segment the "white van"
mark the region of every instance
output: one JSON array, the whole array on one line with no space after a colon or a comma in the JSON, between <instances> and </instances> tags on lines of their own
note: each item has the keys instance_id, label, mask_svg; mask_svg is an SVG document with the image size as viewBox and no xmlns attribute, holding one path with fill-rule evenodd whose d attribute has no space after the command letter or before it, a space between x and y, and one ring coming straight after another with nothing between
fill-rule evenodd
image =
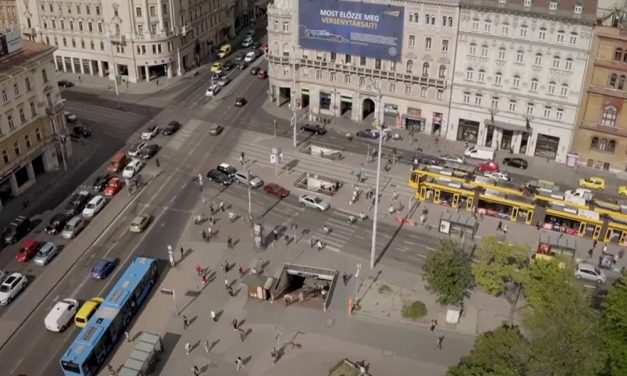
<instances>
[{"instance_id":1,"label":"white van","mask_svg":"<svg viewBox=\"0 0 627 376\"><path fill-rule=\"evenodd\" d=\"M464 156L475 159L484 160L494 160L494 150L489 147L479 146L473 146L464 151Z\"/></svg>"},{"instance_id":2,"label":"white van","mask_svg":"<svg viewBox=\"0 0 627 376\"><path fill-rule=\"evenodd\" d=\"M54 332L60 332L66 329L71 324L79 306L79 302L74 299L63 299L55 304L44 320L45 328Z\"/></svg>"}]
</instances>

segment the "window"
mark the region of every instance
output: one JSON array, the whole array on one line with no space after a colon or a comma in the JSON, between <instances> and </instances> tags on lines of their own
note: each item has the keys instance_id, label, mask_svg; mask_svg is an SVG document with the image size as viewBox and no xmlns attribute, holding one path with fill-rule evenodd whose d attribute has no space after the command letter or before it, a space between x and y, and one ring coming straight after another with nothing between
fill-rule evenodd
<instances>
[{"instance_id":1,"label":"window","mask_svg":"<svg viewBox=\"0 0 627 376\"><path fill-rule=\"evenodd\" d=\"M463 103L468 104L470 103L470 92L464 92L463 95Z\"/></svg>"},{"instance_id":2,"label":"window","mask_svg":"<svg viewBox=\"0 0 627 376\"><path fill-rule=\"evenodd\" d=\"M7 103L8 101L8 97L7 93L5 89L2 89L2 97L3 103Z\"/></svg>"},{"instance_id":3,"label":"window","mask_svg":"<svg viewBox=\"0 0 627 376\"><path fill-rule=\"evenodd\" d=\"M495 76L495 82L493 82L497 85L501 85L502 83L502 73L498 72L497 72Z\"/></svg>"},{"instance_id":4,"label":"window","mask_svg":"<svg viewBox=\"0 0 627 376\"><path fill-rule=\"evenodd\" d=\"M409 35L409 47L415 47L415 36L413 35Z\"/></svg>"},{"instance_id":5,"label":"window","mask_svg":"<svg viewBox=\"0 0 627 376\"><path fill-rule=\"evenodd\" d=\"M527 104L526 114L530 116L533 116L535 107L534 103L530 102Z\"/></svg>"},{"instance_id":6,"label":"window","mask_svg":"<svg viewBox=\"0 0 627 376\"><path fill-rule=\"evenodd\" d=\"M99 22L97 25L98 32L101 33L103 32L103 28L102 23Z\"/></svg>"},{"instance_id":7,"label":"window","mask_svg":"<svg viewBox=\"0 0 627 376\"><path fill-rule=\"evenodd\" d=\"M26 78L25 81L26 91L28 92L32 90L31 84L29 78Z\"/></svg>"},{"instance_id":8,"label":"window","mask_svg":"<svg viewBox=\"0 0 627 376\"><path fill-rule=\"evenodd\" d=\"M9 127L10 130L14 130L15 128L15 126L12 115L7 115L7 120Z\"/></svg>"},{"instance_id":9,"label":"window","mask_svg":"<svg viewBox=\"0 0 627 376\"><path fill-rule=\"evenodd\" d=\"M617 78L618 78L617 74L611 74L609 78L608 86L615 88L616 86Z\"/></svg>"},{"instance_id":10,"label":"window","mask_svg":"<svg viewBox=\"0 0 627 376\"><path fill-rule=\"evenodd\" d=\"M564 113L564 109L560 108L558 108L556 112L556 120L561 121L563 118Z\"/></svg>"},{"instance_id":11,"label":"window","mask_svg":"<svg viewBox=\"0 0 627 376\"><path fill-rule=\"evenodd\" d=\"M469 54L473 56L476 55L476 45L475 43L471 43L469 49Z\"/></svg>"},{"instance_id":12,"label":"window","mask_svg":"<svg viewBox=\"0 0 627 376\"><path fill-rule=\"evenodd\" d=\"M19 116L21 124L24 124L26 121L25 113L23 108L19 108L18 113L19 111Z\"/></svg>"},{"instance_id":13,"label":"window","mask_svg":"<svg viewBox=\"0 0 627 376\"><path fill-rule=\"evenodd\" d=\"M100 7L98 6L95 7L96 15L100 15Z\"/></svg>"},{"instance_id":14,"label":"window","mask_svg":"<svg viewBox=\"0 0 627 376\"><path fill-rule=\"evenodd\" d=\"M616 48L615 53L614 60L620 62L622 59L623 50L620 48Z\"/></svg>"},{"instance_id":15,"label":"window","mask_svg":"<svg viewBox=\"0 0 627 376\"><path fill-rule=\"evenodd\" d=\"M492 97L491 103L491 107L494 109L498 109L499 105L499 97Z\"/></svg>"},{"instance_id":16,"label":"window","mask_svg":"<svg viewBox=\"0 0 627 376\"><path fill-rule=\"evenodd\" d=\"M482 95L480 94L475 94L475 105L477 106L481 106L482 99Z\"/></svg>"},{"instance_id":17,"label":"window","mask_svg":"<svg viewBox=\"0 0 627 376\"><path fill-rule=\"evenodd\" d=\"M6 150L3 150L2 153L2 155L4 163L9 163L10 160L9 159L8 154Z\"/></svg>"},{"instance_id":18,"label":"window","mask_svg":"<svg viewBox=\"0 0 627 376\"><path fill-rule=\"evenodd\" d=\"M408 60L406 64L406 73L410 73L409 74L413 73L413 62L412 60Z\"/></svg>"},{"instance_id":19,"label":"window","mask_svg":"<svg viewBox=\"0 0 627 376\"><path fill-rule=\"evenodd\" d=\"M453 17L448 17L448 26L451 27L453 26Z\"/></svg>"},{"instance_id":20,"label":"window","mask_svg":"<svg viewBox=\"0 0 627 376\"><path fill-rule=\"evenodd\" d=\"M395 72L396 70L396 62L390 62L390 71Z\"/></svg>"},{"instance_id":21,"label":"window","mask_svg":"<svg viewBox=\"0 0 627 376\"><path fill-rule=\"evenodd\" d=\"M442 100L443 98L444 91L440 89L437 90L436 99L438 100Z\"/></svg>"},{"instance_id":22,"label":"window","mask_svg":"<svg viewBox=\"0 0 627 376\"><path fill-rule=\"evenodd\" d=\"M442 51L444 52L448 51L449 47L449 41L445 39L443 39L442 42Z\"/></svg>"},{"instance_id":23,"label":"window","mask_svg":"<svg viewBox=\"0 0 627 376\"><path fill-rule=\"evenodd\" d=\"M42 139L41 132L39 128L37 128L35 129L36 135L36 139L37 141L41 141Z\"/></svg>"},{"instance_id":24,"label":"window","mask_svg":"<svg viewBox=\"0 0 627 376\"><path fill-rule=\"evenodd\" d=\"M142 18L142 8L140 7L136 7L136 17L140 18L141 16Z\"/></svg>"},{"instance_id":25,"label":"window","mask_svg":"<svg viewBox=\"0 0 627 376\"><path fill-rule=\"evenodd\" d=\"M430 76L429 75L430 66L428 62L424 62L423 64L422 71L422 76L426 77Z\"/></svg>"},{"instance_id":26,"label":"window","mask_svg":"<svg viewBox=\"0 0 627 376\"><path fill-rule=\"evenodd\" d=\"M569 41L570 45L575 45L577 42L577 33L573 32L570 35Z\"/></svg>"},{"instance_id":27,"label":"window","mask_svg":"<svg viewBox=\"0 0 627 376\"><path fill-rule=\"evenodd\" d=\"M20 94L19 89L19 87L17 83L15 83L14 86L14 92L15 96L18 96Z\"/></svg>"},{"instance_id":28,"label":"window","mask_svg":"<svg viewBox=\"0 0 627 376\"><path fill-rule=\"evenodd\" d=\"M431 25L435 25L436 21L436 17L434 16L432 16L431 19Z\"/></svg>"},{"instance_id":29,"label":"window","mask_svg":"<svg viewBox=\"0 0 627 376\"><path fill-rule=\"evenodd\" d=\"M486 45L482 45L481 48L481 57L487 57L488 55L488 46Z\"/></svg>"},{"instance_id":30,"label":"window","mask_svg":"<svg viewBox=\"0 0 627 376\"><path fill-rule=\"evenodd\" d=\"M31 117L34 118L38 115L37 114L35 104L34 102L30 102L30 105Z\"/></svg>"},{"instance_id":31,"label":"window","mask_svg":"<svg viewBox=\"0 0 627 376\"><path fill-rule=\"evenodd\" d=\"M330 72L330 80L331 82L335 82L336 80L336 72Z\"/></svg>"},{"instance_id":32,"label":"window","mask_svg":"<svg viewBox=\"0 0 627 376\"><path fill-rule=\"evenodd\" d=\"M568 94L568 84L562 84L560 90L560 95L563 96L567 96Z\"/></svg>"},{"instance_id":33,"label":"window","mask_svg":"<svg viewBox=\"0 0 627 376\"><path fill-rule=\"evenodd\" d=\"M502 48L499 48L498 56L498 60L505 60L505 48L501 47Z\"/></svg>"},{"instance_id":34,"label":"window","mask_svg":"<svg viewBox=\"0 0 627 376\"><path fill-rule=\"evenodd\" d=\"M546 106L545 105L543 114L544 118L548 118L547 119L551 117L552 108L550 106Z\"/></svg>"},{"instance_id":35,"label":"window","mask_svg":"<svg viewBox=\"0 0 627 376\"><path fill-rule=\"evenodd\" d=\"M468 68L466 71L466 79L468 80L472 80L473 78L473 76L474 72L472 68Z\"/></svg>"},{"instance_id":36,"label":"window","mask_svg":"<svg viewBox=\"0 0 627 376\"><path fill-rule=\"evenodd\" d=\"M568 71L572 71L573 59L569 58L568 57L565 61L565 64L564 69Z\"/></svg>"},{"instance_id":37,"label":"window","mask_svg":"<svg viewBox=\"0 0 627 376\"><path fill-rule=\"evenodd\" d=\"M322 79L322 71L318 69L315 70L316 74L316 79L318 80Z\"/></svg>"},{"instance_id":38,"label":"window","mask_svg":"<svg viewBox=\"0 0 627 376\"><path fill-rule=\"evenodd\" d=\"M432 38L430 37L426 37L425 40L425 49L429 50L430 48L431 50L432 44Z\"/></svg>"},{"instance_id":39,"label":"window","mask_svg":"<svg viewBox=\"0 0 627 376\"><path fill-rule=\"evenodd\" d=\"M336 52L331 52L330 55L330 61L335 62L337 58L337 56ZM278 50L278 46L277 44L277 48Z\"/></svg>"},{"instance_id":40,"label":"window","mask_svg":"<svg viewBox=\"0 0 627 376\"><path fill-rule=\"evenodd\" d=\"M430 22L430 16L431 15L427 14L425 16L425 24L429 24Z\"/></svg>"},{"instance_id":41,"label":"window","mask_svg":"<svg viewBox=\"0 0 627 376\"><path fill-rule=\"evenodd\" d=\"M554 56L553 58L553 62L552 67L556 69L559 69L560 65L560 60L562 59L558 56Z\"/></svg>"},{"instance_id":42,"label":"window","mask_svg":"<svg viewBox=\"0 0 627 376\"><path fill-rule=\"evenodd\" d=\"M418 22L419 16L418 18L418 13L410 13L409 16L409 22Z\"/></svg>"},{"instance_id":43,"label":"window","mask_svg":"<svg viewBox=\"0 0 627 376\"><path fill-rule=\"evenodd\" d=\"M517 104L516 100L512 99L509 102L509 111L511 112L515 112L516 110L516 104Z\"/></svg>"},{"instance_id":44,"label":"window","mask_svg":"<svg viewBox=\"0 0 627 376\"><path fill-rule=\"evenodd\" d=\"M491 30L491 20L486 20L484 24L484 32L490 32Z\"/></svg>"},{"instance_id":45,"label":"window","mask_svg":"<svg viewBox=\"0 0 627 376\"><path fill-rule=\"evenodd\" d=\"M538 38L540 40L545 40L546 36L546 28L541 28L539 29Z\"/></svg>"},{"instance_id":46,"label":"window","mask_svg":"<svg viewBox=\"0 0 627 376\"><path fill-rule=\"evenodd\" d=\"M559 30L557 33L557 42L560 43L564 43L564 39L565 33L563 30Z\"/></svg>"},{"instance_id":47,"label":"window","mask_svg":"<svg viewBox=\"0 0 627 376\"><path fill-rule=\"evenodd\" d=\"M447 23L447 18L448 17L444 16L442 18L442 26L445 27Z\"/></svg>"},{"instance_id":48,"label":"window","mask_svg":"<svg viewBox=\"0 0 627 376\"><path fill-rule=\"evenodd\" d=\"M151 17L155 17L157 16L156 11L156 7L153 5L149 7L149 13Z\"/></svg>"},{"instance_id":49,"label":"window","mask_svg":"<svg viewBox=\"0 0 627 376\"><path fill-rule=\"evenodd\" d=\"M382 64L381 59L375 59L375 69L379 69L380 71Z\"/></svg>"},{"instance_id":50,"label":"window","mask_svg":"<svg viewBox=\"0 0 627 376\"><path fill-rule=\"evenodd\" d=\"M351 63L352 55L346 54L345 56L345 60L346 64L350 64Z\"/></svg>"},{"instance_id":51,"label":"window","mask_svg":"<svg viewBox=\"0 0 627 376\"><path fill-rule=\"evenodd\" d=\"M74 30L74 26L73 21L69 21L69 27L72 32Z\"/></svg>"},{"instance_id":52,"label":"window","mask_svg":"<svg viewBox=\"0 0 627 376\"><path fill-rule=\"evenodd\" d=\"M520 84L520 78L517 74L515 77L514 75L513 81L512 83L514 88L519 88Z\"/></svg>"},{"instance_id":53,"label":"window","mask_svg":"<svg viewBox=\"0 0 627 376\"><path fill-rule=\"evenodd\" d=\"M14 152L16 156L19 156L21 153L20 147L18 142L15 142L14 145Z\"/></svg>"},{"instance_id":54,"label":"window","mask_svg":"<svg viewBox=\"0 0 627 376\"><path fill-rule=\"evenodd\" d=\"M366 64L366 57L362 56L360 56L360 64L361 66L365 66Z\"/></svg>"},{"instance_id":55,"label":"window","mask_svg":"<svg viewBox=\"0 0 627 376\"><path fill-rule=\"evenodd\" d=\"M484 82L485 80L485 70L482 69L478 71L478 77L477 77L479 82Z\"/></svg>"},{"instance_id":56,"label":"window","mask_svg":"<svg viewBox=\"0 0 627 376\"><path fill-rule=\"evenodd\" d=\"M477 19L473 19L472 26L472 30L474 31L478 31L479 27L479 20Z\"/></svg>"},{"instance_id":57,"label":"window","mask_svg":"<svg viewBox=\"0 0 627 376\"><path fill-rule=\"evenodd\" d=\"M442 64L442 65L439 66L438 75L438 77L443 79L446 78L446 66Z\"/></svg>"},{"instance_id":58,"label":"window","mask_svg":"<svg viewBox=\"0 0 627 376\"><path fill-rule=\"evenodd\" d=\"M551 1L549 5L549 9L551 10L555 10L557 9L557 5L558 5L557 1Z\"/></svg>"},{"instance_id":59,"label":"window","mask_svg":"<svg viewBox=\"0 0 627 376\"><path fill-rule=\"evenodd\" d=\"M527 34L528 28L526 25L521 25L520 32L520 37L523 38L527 38Z\"/></svg>"},{"instance_id":60,"label":"window","mask_svg":"<svg viewBox=\"0 0 627 376\"><path fill-rule=\"evenodd\" d=\"M405 95L411 95L412 87L411 85L406 85L405 88Z\"/></svg>"},{"instance_id":61,"label":"window","mask_svg":"<svg viewBox=\"0 0 627 376\"><path fill-rule=\"evenodd\" d=\"M537 53L535 56L534 64L537 66L541 66L542 64L542 57L543 57L541 53Z\"/></svg>"},{"instance_id":62,"label":"window","mask_svg":"<svg viewBox=\"0 0 627 376\"><path fill-rule=\"evenodd\" d=\"M28 150L29 149L32 147L32 143L31 142L30 137L29 135L25 135L24 140L25 138L25 144Z\"/></svg>"},{"instance_id":63,"label":"window","mask_svg":"<svg viewBox=\"0 0 627 376\"><path fill-rule=\"evenodd\" d=\"M91 21L87 23L88 27L88 31L90 32L93 32L93 25Z\"/></svg>"},{"instance_id":64,"label":"window","mask_svg":"<svg viewBox=\"0 0 627 376\"><path fill-rule=\"evenodd\" d=\"M425 86L421 86L421 94L420 92L421 97L426 97L427 95L427 87Z\"/></svg>"},{"instance_id":65,"label":"window","mask_svg":"<svg viewBox=\"0 0 627 376\"><path fill-rule=\"evenodd\" d=\"M603 110L602 116L601 119L601 125L604 126L611 127L615 127L616 123L617 113L617 108L613 106L609 105L611 106L606 106Z\"/></svg>"},{"instance_id":66,"label":"window","mask_svg":"<svg viewBox=\"0 0 627 376\"><path fill-rule=\"evenodd\" d=\"M555 82L551 81L548 86L548 94L552 94L551 95L555 94L556 84Z\"/></svg>"},{"instance_id":67,"label":"window","mask_svg":"<svg viewBox=\"0 0 627 376\"><path fill-rule=\"evenodd\" d=\"M577 14L581 14L583 9L584 8L580 5L575 5L574 9L574 13Z\"/></svg>"},{"instance_id":68,"label":"window","mask_svg":"<svg viewBox=\"0 0 627 376\"><path fill-rule=\"evenodd\" d=\"M90 15L90 6L88 5L85 6L86 14L89 15Z\"/></svg>"},{"instance_id":69,"label":"window","mask_svg":"<svg viewBox=\"0 0 627 376\"><path fill-rule=\"evenodd\" d=\"M625 80L625 75L621 75L618 80L617 89L622 90L624 88Z\"/></svg>"},{"instance_id":70,"label":"window","mask_svg":"<svg viewBox=\"0 0 627 376\"><path fill-rule=\"evenodd\" d=\"M503 36L504 35L508 35L509 31L509 24L505 23L503 25L502 23L502 28L501 28Z\"/></svg>"},{"instance_id":71,"label":"window","mask_svg":"<svg viewBox=\"0 0 627 376\"><path fill-rule=\"evenodd\" d=\"M518 50L517 53L516 58L516 62L519 63L523 63L524 61L524 52L522 50Z\"/></svg>"},{"instance_id":72,"label":"window","mask_svg":"<svg viewBox=\"0 0 627 376\"><path fill-rule=\"evenodd\" d=\"M351 82L351 78L350 74L345 74L344 77L344 83L346 84L350 84Z\"/></svg>"}]
</instances>

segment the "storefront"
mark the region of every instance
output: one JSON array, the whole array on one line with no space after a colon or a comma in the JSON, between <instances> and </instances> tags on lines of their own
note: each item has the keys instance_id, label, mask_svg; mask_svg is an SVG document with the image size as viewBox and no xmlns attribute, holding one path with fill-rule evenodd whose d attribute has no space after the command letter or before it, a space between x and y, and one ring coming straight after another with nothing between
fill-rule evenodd
<instances>
[{"instance_id":1,"label":"storefront","mask_svg":"<svg viewBox=\"0 0 627 376\"><path fill-rule=\"evenodd\" d=\"M422 115L422 110L416 108L408 107L407 114L403 115L402 119L402 123L406 129L413 129L414 131L423 132L425 131L426 123L426 119Z\"/></svg>"},{"instance_id":2,"label":"storefront","mask_svg":"<svg viewBox=\"0 0 627 376\"><path fill-rule=\"evenodd\" d=\"M394 104L386 103L384 105L384 124L398 128L402 127L401 126L400 118L399 113L398 106Z\"/></svg>"},{"instance_id":3,"label":"storefront","mask_svg":"<svg viewBox=\"0 0 627 376\"><path fill-rule=\"evenodd\" d=\"M349 112L349 116L352 109L352 96L340 95L340 117L348 112Z\"/></svg>"},{"instance_id":4,"label":"storefront","mask_svg":"<svg viewBox=\"0 0 627 376\"><path fill-rule=\"evenodd\" d=\"M542 134L538 134L534 155L538 157L546 158L555 159L558 151L559 141L560 141L559 137L550 136Z\"/></svg>"},{"instance_id":5,"label":"storefront","mask_svg":"<svg viewBox=\"0 0 627 376\"><path fill-rule=\"evenodd\" d=\"M319 95L319 106L320 110L330 110L331 108L331 94L326 92L321 91Z\"/></svg>"},{"instance_id":6,"label":"storefront","mask_svg":"<svg viewBox=\"0 0 627 376\"><path fill-rule=\"evenodd\" d=\"M457 140L474 144L478 143L478 137L480 124L479 122L460 118L459 120L457 136Z\"/></svg>"}]
</instances>

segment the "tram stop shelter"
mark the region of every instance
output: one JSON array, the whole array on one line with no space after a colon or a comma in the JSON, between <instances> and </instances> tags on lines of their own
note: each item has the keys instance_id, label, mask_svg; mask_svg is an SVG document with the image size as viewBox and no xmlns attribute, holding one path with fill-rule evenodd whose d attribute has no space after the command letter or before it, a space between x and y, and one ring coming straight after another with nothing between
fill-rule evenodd
<instances>
[{"instance_id":1,"label":"tram stop shelter","mask_svg":"<svg viewBox=\"0 0 627 376\"><path fill-rule=\"evenodd\" d=\"M540 234L537 253L543 254L551 256L562 255L574 257L577 247L576 239L574 239L570 236L563 234L542 231Z\"/></svg>"},{"instance_id":2,"label":"tram stop shelter","mask_svg":"<svg viewBox=\"0 0 627 376\"><path fill-rule=\"evenodd\" d=\"M160 336L152 333L144 332L135 343L134 349L133 350L120 370L116 375L123 376L140 376L149 375L153 373L155 365L157 362L157 354L163 351L163 347Z\"/></svg>"},{"instance_id":3,"label":"tram stop shelter","mask_svg":"<svg viewBox=\"0 0 627 376\"><path fill-rule=\"evenodd\" d=\"M457 236L461 238L473 239L478 229L479 223L477 219L471 214L467 212L454 212L446 211L440 216L439 227L439 232L450 235Z\"/></svg>"}]
</instances>

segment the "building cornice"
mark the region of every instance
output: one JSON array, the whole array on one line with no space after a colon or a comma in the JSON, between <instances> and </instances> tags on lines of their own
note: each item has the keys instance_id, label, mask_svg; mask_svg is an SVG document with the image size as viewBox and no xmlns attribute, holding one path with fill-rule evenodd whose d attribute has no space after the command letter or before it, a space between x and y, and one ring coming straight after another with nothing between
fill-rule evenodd
<instances>
[{"instance_id":1,"label":"building cornice","mask_svg":"<svg viewBox=\"0 0 627 376\"><path fill-rule=\"evenodd\" d=\"M546 9L537 9L508 5L508 7L503 7L482 3L480 0L467 3L460 3L460 10L467 9L483 12L487 12L503 14L509 14L537 18L541 18L549 20L592 26L596 25L596 18L592 16L583 15L579 18L574 16L554 11L550 12Z\"/></svg>"}]
</instances>

